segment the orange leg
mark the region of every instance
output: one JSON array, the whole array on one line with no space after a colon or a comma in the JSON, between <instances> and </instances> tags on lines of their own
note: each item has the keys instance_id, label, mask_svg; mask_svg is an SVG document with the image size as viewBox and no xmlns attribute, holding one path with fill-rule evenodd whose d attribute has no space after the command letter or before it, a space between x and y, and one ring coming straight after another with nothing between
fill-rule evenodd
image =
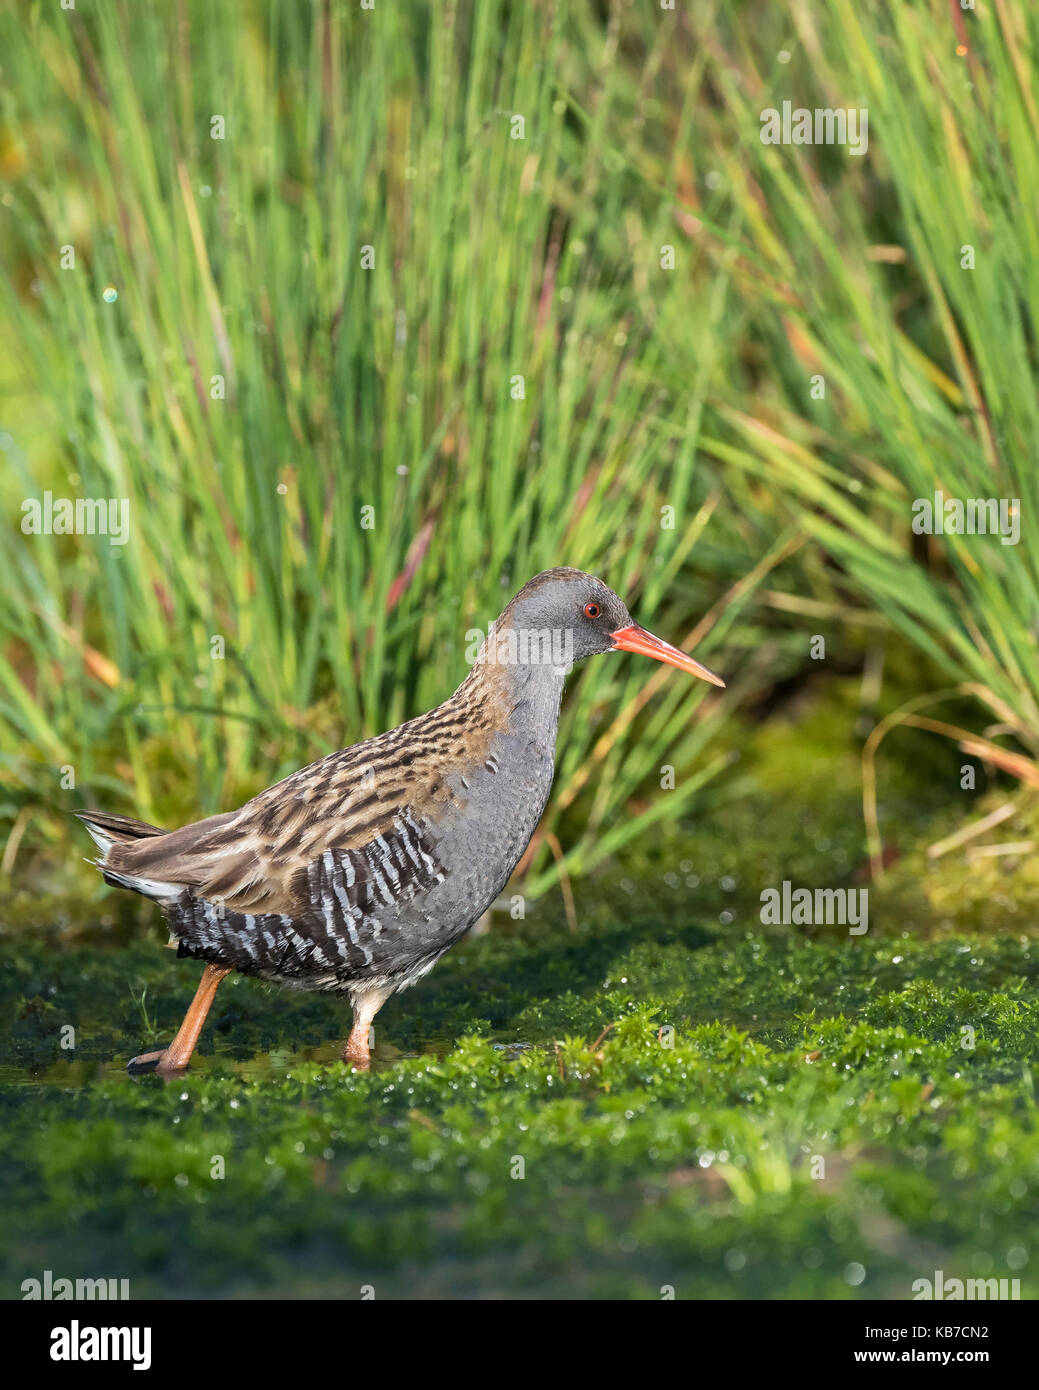
<instances>
[{"instance_id":1,"label":"orange leg","mask_svg":"<svg viewBox=\"0 0 1039 1390\"><path fill-rule=\"evenodd\" d=\"M197 1042L220 981L230 972L230 968L207 964L201 978L196 994L174 1039L167 1048L137 1056L128 1063L128 1070L132 1073L155 1071L161 1074L174 1074L186 1068Z\"/></svg>"},{"instance_id":2,"label":"orange leg","mask_svg":"<svg viewBox=\"0 0 1039 1390\"><path fill-rule=\"evenodd\" d=\"M368 1070L370 1066L370 1055L369 1038L372 1021L391 991L370 990L356 996L353 1001L354 1017L352 1029L342 1055L342 1060L358 1071Z\"/></svg>"}]
</instances>

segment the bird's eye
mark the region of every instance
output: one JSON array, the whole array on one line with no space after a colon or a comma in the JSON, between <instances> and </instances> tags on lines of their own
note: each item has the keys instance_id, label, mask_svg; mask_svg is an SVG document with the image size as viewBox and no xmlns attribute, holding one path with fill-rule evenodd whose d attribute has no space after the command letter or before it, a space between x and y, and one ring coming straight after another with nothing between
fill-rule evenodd
<instances>
[{"instance_id":1,"label":"bird's eye","mask_svg":"<svg viewBox=\"0 0 1039 1390\"><path fill-rule=\"evenodd\" d=\"M599 617L601 612L600 606L594 602L590 602L584 606L584 615L590 619L595 619Z\"/></svg>"}]
</instances>

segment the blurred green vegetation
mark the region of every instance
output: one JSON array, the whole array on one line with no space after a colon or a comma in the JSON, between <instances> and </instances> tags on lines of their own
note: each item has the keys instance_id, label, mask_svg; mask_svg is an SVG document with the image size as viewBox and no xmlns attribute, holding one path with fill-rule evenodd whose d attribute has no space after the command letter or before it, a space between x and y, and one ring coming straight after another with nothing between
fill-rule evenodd
<instances>
[{"instance_id":1,"label":"blurred green vegetation","mask_svg":"<svg viewBox=\"0 0 1039 1390\"><path fill-rule=\"evenodd\" d=\"M99 893L69 849L68 810L87 801L173 825L236 804L303 761L387 727L443 699L463 675L466 629L484 626L529 574L560 561L597 570L667 637L690 642L736 683L721 700L694 683L647 679L635 662L590 663L568 698L547 832L559 831L575 877L663 820L676 822L725 764L714 744L730 706L806 669L808 635L831 623L830 660L854 664L895 629L925 656L912 697L946 685L968 695L970 727L1015 775L1034 779L1037 603L1034 544L910 535L910 499L932 494L1019 496L1026 538L1036 504L1035 308L1039 291L1034 77L1039 15L1012 0L953 17L946 3L701 3L694 14L623 3L304 5L114 2L67 12L41 3L5 7L0 172L4 175L2 307L12 348L0 379L4 433L0 687L4 870L30 882ZM790 98L801 104L869 108L869 150L761 145L759 111ZM20 504L43 493L131 500L132 540L22 535ZM542 840L527 890L537 893L559 870ZM658 791L663 763L679 769L675 792ZM975 246L975 270L961 270L962 245Z\"/></svg>"}]
</instances>

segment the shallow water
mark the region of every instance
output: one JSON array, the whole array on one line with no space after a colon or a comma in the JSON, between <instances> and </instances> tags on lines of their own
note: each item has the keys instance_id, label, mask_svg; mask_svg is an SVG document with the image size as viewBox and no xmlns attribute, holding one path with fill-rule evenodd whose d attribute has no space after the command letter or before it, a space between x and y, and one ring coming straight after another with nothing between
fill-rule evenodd
<instances>
[{"instance_id":1,"label":"shallow water","mask_svg":"<svg viewBox=\"0 0 1039 1390\"><path fill-rule=\"evenodd\" d=\"M208 1053L200 1049L185 1072L161 1080L176 1082L188 1077L237 1077L245 1081L260 1081L289 1074L303 1064L323 1066L341 1070L344 1081L353 1071L341 1061L342 1041L294 1049L280 1047L245 1058L240 1057L240 1048L219 1039L215 1047ZM4 1046L4 1060L0 1065L0 1085L21 1086L49 1086L61 1089L74 1089L115 1081L136 1085L151 1079L150 1074L131 1076L126 1069L126 1062L63 1058L42 1066L28 1057L19 1063L16 1047ZM446 1058L458 1039L445 1030L430 1037L418 1049L400 1050L388 1042L378 1042L371 1053L371 1070L376 1073L393 1068L399 1061L423 1056L439 1059ZM490 1038L493 1046L511 1060L530 1048L532 1043L513 1041L504 1036L500 1039Z\"/></svg>"}]
</instances>

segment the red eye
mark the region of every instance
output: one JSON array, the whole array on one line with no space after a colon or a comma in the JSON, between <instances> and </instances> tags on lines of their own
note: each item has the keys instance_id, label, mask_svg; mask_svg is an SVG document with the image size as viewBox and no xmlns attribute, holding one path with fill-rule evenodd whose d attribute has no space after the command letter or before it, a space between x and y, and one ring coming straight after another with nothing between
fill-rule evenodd
<instances>
[{"instance_id":1,"label":"red eye","mask_svg":"<svg viewBox=\"0 0 1039 1390\"><path fill-rule=\"evenodd\" d=\"M601 612L600 606L594 602L590 602L584 606L584 615L590 619L595 619L599 617Z\"/></svg>"}]
</instances>

